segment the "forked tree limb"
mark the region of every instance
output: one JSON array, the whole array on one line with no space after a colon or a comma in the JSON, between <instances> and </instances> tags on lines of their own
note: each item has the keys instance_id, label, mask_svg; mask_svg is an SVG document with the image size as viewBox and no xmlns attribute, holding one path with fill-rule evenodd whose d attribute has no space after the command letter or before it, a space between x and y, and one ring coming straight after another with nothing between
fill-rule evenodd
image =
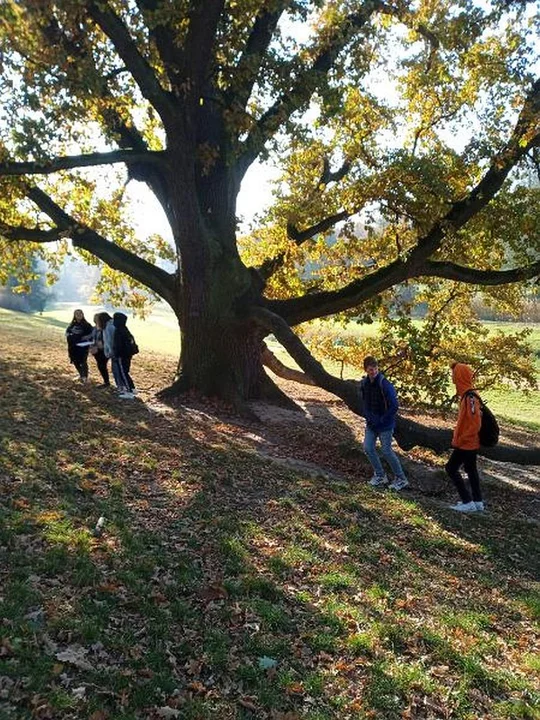
<instances>
[{"instance_id":1,"label":"forked tree limb","mask_svg":"<svg viewBox=\"0 0 540 720\"><path fill-rule=\"evenodd\" d=\"M316 360L283 318L264 308L252 309L251 316L276 337L302 369L322 388L342 398L349 408L357 414L362 415L362 406L357 382L339 379L326 371L320 362ZM451 448L452 430L425 426L412 420L398 416L396 421L395 438L400 448L407 451L416 446L427 448L439 453L447 451ZM501 443L492 448L480 448L479 454L490 459L524 465L540 465L540 447L519 447Z\"/></svg>"},{"instance_id":2,"label":"forked tree limb","mask_svg":"<svg viewBox=\"0 0 540 720\"><path fill-rule=\"evenodd\" d=\"M269 368L277 375L287 380L291 380L299 383L313 386L316 383L308 375L301 371L288 367L282 363L268 347L264 342L263 344L261 358L263 365Z\"/></svg>"}]
</instances>

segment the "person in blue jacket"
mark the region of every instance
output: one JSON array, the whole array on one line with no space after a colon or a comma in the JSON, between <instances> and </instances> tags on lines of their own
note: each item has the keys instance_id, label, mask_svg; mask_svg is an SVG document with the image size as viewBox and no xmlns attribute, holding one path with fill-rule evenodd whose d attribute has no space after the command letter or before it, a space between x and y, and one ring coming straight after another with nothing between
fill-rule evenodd
<instances>
[{"instance_id":1,"label":"person in blue jacket","mask_svg":"<svg viewBox=\"0 0 540 720\"><path fill-rule=\"evenodd\" d=\"M398 406L397 396L394 387L379 370L377 359L372 356L367 356L364 360L365 377L360 381L360 391L362 399L362 414L366 421L366 426L364 442L364 450L374 470L374 474L370 481L371 486L386 486L389 482L376 449L376 442L379 437L383 455L386 459L394 475L394 480L388 485L391 490L400 490L408 486L409 484L396 453L392 450L392 440Z\"/></svg>"}]
</instances>

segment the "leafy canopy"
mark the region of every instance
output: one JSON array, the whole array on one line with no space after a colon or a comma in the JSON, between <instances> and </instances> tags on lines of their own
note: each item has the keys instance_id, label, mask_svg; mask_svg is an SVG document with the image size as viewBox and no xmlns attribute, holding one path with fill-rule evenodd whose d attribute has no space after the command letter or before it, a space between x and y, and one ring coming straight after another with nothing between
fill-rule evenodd
<instances>
[{"instance_id":1,"label":"leafy canopy","mask_svg":"<svg viewBox=\"0 0 540 720\"><path fill-rule=\"evenodd\" d=\"M211 262L231 248L212 190L224 177L231 194L225 214L234 211L235 196L248 168L257 160L278 164L282 173L275 189L275 202L239 242L243 263L259 267L272 308L291 324L338 313L340 319L381 317L388 329L385 342L418 347L431 363L444 356L442 336L466 317L476 289L483 288L508 305L507 292L493 289L504 283L530 280L538 275L540 194L536 174L539 164L538 13L534 2L421 0L417 2L272 0L219 0L162 2L158 0L5 0L0 11L1 94L6 99L0 111L0 281L16 271L23 283L37 256L57 268L67 253L78 252L90 263L107 263L98 290L139 310L159 294L173 304L173 287L188 257L189 243L176 226L172 245L157 233L141 237L128 198L129 182L142 181L156 196L173 226L178 214L170 210L175 188L191 185L196 188L198 211L215 233ZM422 342L409 316L414 303L425 302L429 312ZM527 287L524 282L510 291L517 306ZM416 296L403 292L403 282L417 286ZM152 274L153 267L167 268L166 274Z\"/></svg>"}]
</instances>

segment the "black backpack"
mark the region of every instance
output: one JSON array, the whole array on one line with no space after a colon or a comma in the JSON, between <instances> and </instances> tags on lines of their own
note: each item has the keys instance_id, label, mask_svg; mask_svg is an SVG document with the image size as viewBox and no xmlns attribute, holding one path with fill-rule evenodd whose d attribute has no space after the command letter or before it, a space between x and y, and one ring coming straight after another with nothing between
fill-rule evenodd
<instances>
[{"instance_id":1,"label":"black backpack","mask_svg":"<svg viewBox=\"0 0 540 720\"><path fill-rule=\"evenodd\" d=\"M139 348L137 344L133 335L128 331L129 333L128 339L129 345L130 355L132 356L139 353Z\"/></svg>"},{"instance_id":2,"label":"black backpack","mask_svg":"<svg viewBox=\"0 0 540 720\"><path fill-rule=\"evenodd\" d=\"M498 444L499 439L500 429L497 420L492 412L482 400L478 394L472 391L468 391L464 396L473 396L477 398L479 402L481 414L481 426L479 432L479 438L481 446L486 447L493 447Z\"/></svg>"}]
</instances>

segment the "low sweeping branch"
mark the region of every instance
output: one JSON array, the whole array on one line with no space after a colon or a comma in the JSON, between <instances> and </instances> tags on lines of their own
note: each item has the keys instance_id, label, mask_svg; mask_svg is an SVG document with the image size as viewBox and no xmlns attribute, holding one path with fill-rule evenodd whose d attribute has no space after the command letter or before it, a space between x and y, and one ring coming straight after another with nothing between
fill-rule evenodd
<instances>
[{"instance_id":1,"label":"low sweeping branch","mask_svg":"<svg viewBox=\"0 0 540 720\"><path fill-rule=\"evenodd\" d=\"M314 380L322 388L341 398L353 412L362 415L362 406L359 390L358 382L340 379L327 372L320 362L316 360L298 337L282 318L264 308L256 308L251 313L252 317L276 337L306 374ZM451 430L424 426L411 420L398 416L396 422L395 437L401 449L408 451L416 446L428 448L440 453L450 450L452 434ZM483 456L502 461L531 465L540 465L540 447L532 448L515 447L502 443L493 448L481 448L479 452Z\"/></svg>"}]
</instances>

